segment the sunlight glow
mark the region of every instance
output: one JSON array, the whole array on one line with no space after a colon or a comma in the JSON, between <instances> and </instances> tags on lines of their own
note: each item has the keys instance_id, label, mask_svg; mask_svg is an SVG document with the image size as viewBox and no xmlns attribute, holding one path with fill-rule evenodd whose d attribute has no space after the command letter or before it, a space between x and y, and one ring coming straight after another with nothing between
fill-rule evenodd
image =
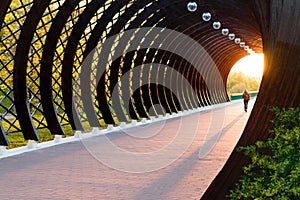
<instances>
[{"instance_id":1,"label":"sunlight glow","mask_svg":"<svg viewBox=\"0 0 300 200\"><path fill-rule=\"evenodd\" d=\"M263 74L264 64L264 55L262 54L252 54L250 55L245 57L238 61L232 68L231 72L241 72L250 77L261 78Z\"/></svg>"}]
</instances>

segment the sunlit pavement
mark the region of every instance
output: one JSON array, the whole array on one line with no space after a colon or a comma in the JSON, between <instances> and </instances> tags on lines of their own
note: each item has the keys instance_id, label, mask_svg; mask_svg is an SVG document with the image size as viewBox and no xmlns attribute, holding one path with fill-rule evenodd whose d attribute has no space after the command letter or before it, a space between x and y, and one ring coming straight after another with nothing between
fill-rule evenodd
<instances>
[{"instance_id":1,"label":"sunlit pavement","mask_svg":"<svg viewBox=\"0 0 300 200\"><path fill-rule=\"evenodd\" d=\"M94 136L92 141L101 147L101 137L109 138L116 146L132 154L147 155L161 150L174 141L179 128L178 124L184 125L186 121L193 122L197 119L198 123L191 143L179 144L165 152L162 159L158 158L148 166L142 167L140 160L136 163L125 156L111 157L103 162L102 158L97 156L89 142L75 141L12 156L1 158L0 163L0 199L52 199L117 199L132 199L136 200L147 199L185 199L199 199L215 176L222 167L229 156L240 136L253 106L254 100L249 101L249 111L244 113L242 99L221 106L213 107L211 109L167 120L165 124L153 123L140 129L135 129L131 136L123 133L128 131L120 131L111 133L104 136ZM146 133L145 127L154 130L155 134L148 137L138 137L138 131ZM186 146L184 153L177 156L179 147ZM117 163L124 168L118 169L113 166ZM215 134L207 135L215 130ZM213 120L219 120L215 125ZM106 158L110 155L105 152ZM218 131L218 126L223 129Z\"/></svg>"}]
</instances>

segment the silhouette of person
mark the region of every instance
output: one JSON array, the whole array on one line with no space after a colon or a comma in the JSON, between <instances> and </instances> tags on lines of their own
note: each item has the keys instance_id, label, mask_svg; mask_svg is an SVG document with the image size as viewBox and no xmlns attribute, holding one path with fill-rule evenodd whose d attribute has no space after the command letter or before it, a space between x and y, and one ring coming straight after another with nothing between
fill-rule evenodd
<instances>
[{"instance_id":1,"label":"silhouette of person","mask_svg":"<svg viewBox=\"0 0 300 200\"><path fill-rule=\"evenodd\" d=\"M242 97L244 101L244 111L247 112L248 107L248 103L250 99L250 95L246 89L245 89L243 93Z\"/></svg>"}]
</instances>

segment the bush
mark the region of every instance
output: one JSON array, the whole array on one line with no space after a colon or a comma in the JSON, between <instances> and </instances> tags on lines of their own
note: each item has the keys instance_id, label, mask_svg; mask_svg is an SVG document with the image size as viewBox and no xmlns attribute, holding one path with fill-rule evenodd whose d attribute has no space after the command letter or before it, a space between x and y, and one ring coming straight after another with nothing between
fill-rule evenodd
<instances>
[{"instance_id":1,"label":"bush","mask_svg":"<svg viewBox=\"0 0 300 200\"><path fill-rule=\"evenodd\" d=\"M283 200L296 199L300 199L300 115L299 108L293 108L280 110L279 108L271 108L275 115L275 119L271 121L274 125L274 129L270 130L271 137L264 142L260 141L256 142L255 145L244 147L240 147L236 150L241 151L251 158L250 164L244 167L244 174L237 183L235 189L230 191L229 199L278 199Z\"/></svg>"}]
</instances>

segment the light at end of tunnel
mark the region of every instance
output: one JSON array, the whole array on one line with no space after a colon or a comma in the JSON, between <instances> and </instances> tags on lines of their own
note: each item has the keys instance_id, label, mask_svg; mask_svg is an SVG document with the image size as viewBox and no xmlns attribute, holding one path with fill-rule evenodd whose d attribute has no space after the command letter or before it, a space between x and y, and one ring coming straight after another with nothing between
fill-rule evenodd
<instances>
[{"instance_id":1,"label":"light at end of tunnel","mask_svg":"<svg viewBox=\"0 0 300 200\"><path fill-rule=\"evenodd\" d=\"M263 74L264 66L264 54L256 54L254 53L241 59L233 66L231 72L241 72L248 76L257 78L261 78Z\"/></svg>"},{"instance_id":2,"label":"light at end of tunnel","mask_svg":"<svg viewBox=\"0 0 300 200\"><path fill-rule=\"evenodd\" d=\"M254 51L249 47L247 51L250 55L256 54L256 52Z\"/></svg>"}]
</instances>

